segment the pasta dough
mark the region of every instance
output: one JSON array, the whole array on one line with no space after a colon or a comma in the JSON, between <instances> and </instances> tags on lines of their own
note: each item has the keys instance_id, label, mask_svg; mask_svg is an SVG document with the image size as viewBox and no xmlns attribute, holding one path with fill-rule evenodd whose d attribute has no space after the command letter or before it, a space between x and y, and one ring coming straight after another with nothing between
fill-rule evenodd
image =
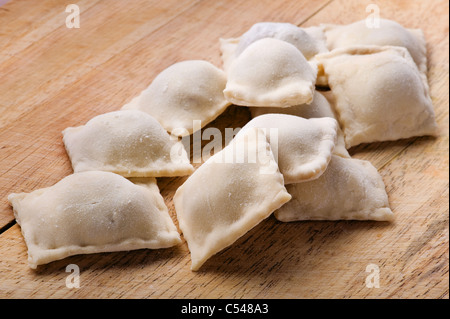
<instances>
[{"instance_id":1,"label":"pasta dough","mask_svg":"<svg viewBox=\"0 0 450 319\"><path fill-rule=\"evenodd\" d=\"M337 136L337 124L336 120L329 118L306 119L296 116L281 114L266 114L256 117L248 122L237 135L245 134L246 130L257 127L258 128L264 129L280 171L283 175L285 184L297 183L318 178L325 170L335 147L335 143Z\"/></svg>"},{"instance_id":2,"label":"pasta dough","mask_svg":"<svg viewBox=\"0 0 450 319\"><path fill-rule=\"evenodd\" d=\"M228 74L228 81L224 93L227 100L236 105L251 106L260 106L287 107L304 103L311 103L315 86L317 70L309 64L303 55L296 47L289 43L277 39L269 38L264 38L253 43L247 47L231 65Z\"/></svg>"},{"instance_id":3,"label":"pasta dough","mask_svg":"<svg viewBox=\"0 0 450 319\"><path fill-rule=\"evenodd\" d=\"M317 27L301 28L289 23L265 22L261 22L255 24L239 38L220 39L222 58L224 69L227 71L232 61L237 57L251 44L258 40L265 38L275 38L290 43L300 50L307 60L311 60L316 54L328 51L326 47L326 42L324 34L321 28Z\"/></svg>"},{"instance_id":4,"label":"pasta dough","mask_svg":"<svg viewBox=\"0 0 450 319\"><path fill-rule=\"evenodd\" d=\"M366 20L362 20L348 25L340 25L322 24L321 26L325 32L327 45L330 50L351 46L360 45L399 46L407 49L421 72L426 73L427 69L426 44L422 30L418 29L407 29L395 21L384 19L379 19L379 27L368 28L366 24Z\"/></svg>"},{"instance_id":5,"label":"pasta dough","mask_svg":"<svg viewBox=\"0 0 450 319\"><path fill-rule=\"evenodd\" d=\"M335 50L316 57L323 66L328 78L331 90L336 99L336 109L340 123L344 133L347 148L363 143L394 140L416 136L429 135L436 135L437 126L426 77L419 72L407 50L401 47L362 46Z\"/></svg>"},{"instance_id":6,"label":"pasta dough","mask_svg":"<svg viewBox=\"0 0 450 319\"><path fill-rule=\"evenodd\" d=\"M188 159L187 154L182 143L178 141L174 141L155 119L146 113L136 110L127 110L107 113L95 117L82 126L72 128L68 128L63 131L63 140L73 166L74 172L93 171L97 170L113 172L126 177L153 177L189 175L194 170Z\"/></svg>"},{"instance_id":7,"label":"pasta dough","mask_svg":"<svg viewBox=\"0 0 450 319\"><path fill-rule=\"evenodd\" d=\"M194 132L194 121L201 121L201 128L212 121L218 116L231 104L224 97L223 93L227 80L225 73L207 61L195 60L190 60L174 64L161 72L153 81L147 89L129 103L122 107L122 109L137 109L148 113L154 117L167 131L176 136L186 136Z\"/></svg>"},{"instance_id":8,"label":"pasta dough","mask_svg":"<svg viewBox=\"0 0 450 319\"><path fill-rule=\"evenodd\" d=\"M192 262L191 269L197 271L208 258L232 244L240 237L259 223L291 198L284 187L283 178L279 171L263 132L258 129L252 129L235 139L220 152L215 154L196 170L176 192L174 202L180 227L189 247Z\"/></svg>"},{"instance_id":9,"label":"pasta dough","mask_svg":"<svg viewBox=\"0 0 450 319\"><path fill-rule=\"evenodd\" d=\"M308 119L313 118L331 117L330 118L338 119L328 99L334 100L332 96L327 99L322 93L315 91L313 101L310 105L303 104L286 108L264 107L251 107L250 111L253 118L265 114L276 113L294 115ZM345 147L345 142L343 133L338 124L337 131L337 138L335 148L333 153L340 156L347 157L351 157Z\"/></svg>"},{"instance_id":10,"label":"pasta dough","mask_svg":"<svg viewBox=\"0 0 450 319\"><path fill-rule=\"evenodd\" d=\"M277 219L284 222L308 220L363 220L392 221L394 216L389 206L388 198L382 178L374 167L367 161L333 156L324 175L313 181L287 185L287 190L292 196L292 200L273 213Z\"/></svg>"},{"instance_id":11,"label":"pasta dough","mask_svg":"<svg viewBox=\"0 0 450 319\"><path fill-rule=\"evenodd\" d=\"M145 181L139 179L136 184L114 173L93 171L69 175L51 187L41 189L28 193L11 194L7 197L13 207L15 218L20 226L28 248L28 261L31 268L73 255L149 248L153 249L170 247L182 242L153 177Z\"/></svg>"}]
</instances>

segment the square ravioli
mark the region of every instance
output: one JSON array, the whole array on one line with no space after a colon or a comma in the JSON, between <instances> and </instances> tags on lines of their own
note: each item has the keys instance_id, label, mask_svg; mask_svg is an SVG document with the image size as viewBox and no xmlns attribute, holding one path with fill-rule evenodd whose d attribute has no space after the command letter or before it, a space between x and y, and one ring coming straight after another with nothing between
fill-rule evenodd
<instances>
[{"instance_id":1,"label":"square ravioli","mask_svg":"<svg viewBox=\"0 0 450 319\"><path fill-rule=\"evenodd\" d=\"M252 43L236 58L230 66L228 73L228 80L224 92L225 98L230 102L237 105L246 106L287 107L304 103L308 104L312 102L317 74L316 66L310 64L299 50L293 45L284 41L272 38L263 38Z\"/></svg>"},{"instance_id":2,"label":"square ravioli","mask_svg":"<svg viewBox=\"0 0 450 319\"><path fill-rule=\"evenodd\" d=\"M14 193L7 197L13 207L14 215L20 227L28 248L28 262L31 268L70 256L80 254L87 254L103 252L124 251L147 248L153 249L170 247L182 243L179 234L169 215L168 211L154 178L143 180L136 180L136 184L117 174L97 171L90 171L67 176L53 186L36 190L30 193Z\"/></svg>"},{"instance_id":3,"label":"square ravioli","mask_svg":"<svg viewBox=\"0 0 450 319\"><path fill-rule=\"evenodd\" d=\"M189 60L176 63L170 66L157 75L150 85L137 96L121 108L139 110L147 113L154 117L165 129L173 135L181 137L191 135L196 128L193 121L200 121L201 127L205 126L219 116L231 103L226 100L223 93L227 80L225 72L206 61L200 60Z\"/></svg>"},{"instance_id":4,"label":"square ravioli","mask_svg":"<svg viewBox=\"0 0 450 319\"><path fill-rule=\"evenodd\" d=\"M304 56L308 61L312 60L315 55L328 51L326 45L326 40L323 30L319 27L314 27L302 28L289 23L273 22L261 22L255 24L247 31L238 38L220 39L220 46L221 54L224 70L228 71L230 65L249 45L263 38L273 38L287 42L295 46Z\"/></svg>"},{"instance_id":5,"label":"square ravioli","mask_svg":"<svg viewBox=\"0 0 450 319\"><path fill-rule=\"evenodd\" d=\"M287 185L287 190L292 196L292 200L273 213L277 219L284 222L311 220L363 220L392 221L394 216L389 206L388 198L383 181L377 170L367 161L349 158L344 158L334 155L331 160L326 171L317 179L313 181Z\"/></svg>"},{"instance_id":6,"label":"square ravioli","mask_svg":"<svg viewBox=\"0 0 450 319\"><path fill-rule=\"evenodd\" d=\"M190 163L185 149L182 143L168 134L155 119L148 114L137 110L125 110L102 114L95 117L82 126L66 128L63 132L63 141L75 172L92 171L107 171L119 174L125 177L156 177L189 175L194 169Z\"/></svg>"},{"instance_id":7,"label":"square ravioli","mask_svg":"<svg viewBox=\"0 0 450 319\"><path fill-rule=\"evenodd\" d=\"M336 100L335 108L344 134L347 148L363 143L398 140L418 136L437 134L437 127L427 79L418 69L407 50L401 47L358 46L334 50L316 57L326 73L331 90Z\"/></svg>"},{"instance_id":8,"label":"square ravioli","mask_svg":"<svg viewBox=\"0 0 450 319\"><path fill-rule=\"evenodd\" d=\"M335 144L337 139L337 129L338 125L335 119L328 117L308 119L292 115L284 114L265 114L256 117L246 124L237 135L237 138L248 130L256 127L264 130L281 173L283 175L285 184L297 183L318 178L325 170L335 148Z\"/></svg>"},{"instance_id":9,"label":"square ravioli","mask_svg":"<svg viewBox=\"0 0 450 319\"><path fill-rule=\"evenodd\" d=\"M290 200L291 196L286 192L282 175L279 171L263 130L254 128L234 140L225 148L210 158L194 172L176 192L174 202L180 228L191 252L191 270L197 270L213 255L231 245L239 238L266 218L275 210Z\"/></svg>"},{"instance_id":10,"label":"square ravioli","mask_svg":"<svg viewBox=\"0 0 450 319\"><path fill-rule=\"evenodd\" d=\"M323 30L325 34L327 45L330 50L352 46L362 45L395 46L403 47L407 49L421 72L426 73L427 69L426 42L422 30L418 29L409 29L402 26L398 22L386 19L379 19L379 27L368 27L366 20L359 21L346 25L323 24L320 26Z\"/></svg>"},{"instance_id":11,"label":"square ravioli","mask_svg":"<svg viewBox=\"0 0 450 319\"><path fill-rule=\"evenodd\" d=\"M334 105L334 98L330 92L326 92L322 93L318 91L315 91L313 100L311 104L303 104L285 108L265 107L250 107L250 111L253 119L254 118L261 115L273 113L274 114L286 114L301 117L307 119L328 117L337 120L337 116L332 105ZM335 147L333 153L343 157L350 157L345 145L344 135L339 125L337 126L337 138Z\"/></svg>"}]
</instances>

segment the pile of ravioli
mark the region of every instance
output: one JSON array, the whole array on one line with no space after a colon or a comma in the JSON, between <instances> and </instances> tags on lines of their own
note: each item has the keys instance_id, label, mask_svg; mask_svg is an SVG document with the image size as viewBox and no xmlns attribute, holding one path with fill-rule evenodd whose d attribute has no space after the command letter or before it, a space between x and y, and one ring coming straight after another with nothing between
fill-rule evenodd
<instances>
[{"instance_id":1,"label":"pile of ravioli","mask_svg":"<svg viewBox=\"0 0 450 319\"><path fill-rule=\"evenodd\" d=\"M181 61L163 70L144 91L119 110L94 117L83 126L65 128L62 139L75 172L54 185L28 193L15 193L8 196L28 248L28 261L31 268L77 254L172 247L182 242L180 234L171 217L156 183L158 177L189 176L176 192L173 199L179 226L191 253L191 270L198 270L210 257L227 247L273 213L282 222L310 220L362 220L391 221L393 217L383 181L376 168L367 161L351 158L347 150L358 144L401 139L425 135L436 135L437 128L427 80L426 44L421 30L408 29L393 21L381 19L379 28L368 28L363 20L347 25L321 25L304 29L288 23L259 22L237 38L219 40L224 70L202 60ZM214 120L231 104L250 108L252 118L224 148L213 155L195 170L181 139L192 134Z\"/></svg>"}]
</instances>

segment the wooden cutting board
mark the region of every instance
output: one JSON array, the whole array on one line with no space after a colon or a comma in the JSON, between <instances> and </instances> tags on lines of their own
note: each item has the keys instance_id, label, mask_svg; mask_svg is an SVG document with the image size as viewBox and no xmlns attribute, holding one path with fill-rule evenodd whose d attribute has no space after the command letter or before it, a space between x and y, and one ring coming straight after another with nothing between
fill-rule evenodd
<instances>
[{"instance_id":1,"label":"wooden cutting board","mask_svg":"<svg viewBox=\"0 0 450 319\"><path fill-rule=\"evenodd\" d=\"M318 298L449 298L448 249L449 182L448 173L449 40L448 1L437 1L283 0L217 1L198 0L134 1L81 0L76 2L81 11L79 28L66 28L66 6L74 1L22 1L12 0L0 8L0 298ZM439 138L425 137L359 146L350 151L353 157L372 161L382 175L396 219L394 223L344 221L280 223L271 216L230 247L210 259L199 272L190 272L190 258L186 243L173 248L74 256L31 270L27 265L26 246L6 198L9 193L33 190L52 185L72 172L61 138L63 128L83 124L95 115L118 109L145 88L160 71L179 60L203 59L221 67L218 38L239 36L256 22L267 21L289 22L301 26L309 26L321 23L349 23L366 18L371 12L365 11L370 3L377 4L382 18L394 19L409 28L422 28L427 39L429 84L440 130ZM248 109L232 106L209 126L218 128L241 127L249 120ZM158 184L172 217L177 224L172 196L186 178L160 178ZM80 288L66 287L68 264L76 264L80 270ZM373 264L379 271L379 288L366 286L367 276L373 274Z\"/></svg>"}]
</instances>

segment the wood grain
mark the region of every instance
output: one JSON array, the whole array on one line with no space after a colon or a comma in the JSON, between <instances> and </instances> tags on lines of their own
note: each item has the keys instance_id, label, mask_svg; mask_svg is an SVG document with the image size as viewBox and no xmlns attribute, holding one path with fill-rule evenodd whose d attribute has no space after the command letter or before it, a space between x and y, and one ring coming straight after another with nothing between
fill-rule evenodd
<instances>
[{"instance_id":1,"label":"wood grain","mask_svg":"<svg viewBox=\"0 0 450 319\"><path fill-rule=\"evenodd\" d=\"M0 129L0 230L0 298L296 298L448 298L448 186L448 140L449 71L448 2L339 0L329 1L134 1L78 1L81 11L81 28L66 29L64 7L71 2L46 0L33 5L28 1L12 1L0 8ZM72 172L61 139L61 130L84 123L95 115L117 109L147 86L156 74L174 62L189 59L204 59L220 66L218 38L237 36L259 21L282 21L307 26L322 23L349 23L367 17L366 7L370 2L379 5L381 17L395 20L408 27L423 29L427 40L430 89L440 129L439 138L423 137L391 142L362 145L351 149L353 157L370 160L379 170L384 180L396 219L394 223L360 222L315 222L281 223L270 217L232 245L209 260L199 272L191 273L189 252L185 243L174 248L74 256L32 270L27 267L26 246L5 197L12 192L29 191L51 185ZM243 126L250 118L246 108L233 106L208 126L220 128ZM172 217L177 222L171 197L186 178L160 178L158 184ZM76 263L81 269L80 289L67 289L65 266ZM366 288L366 265L372 263L380 267L380 288Z\"/></svg>"}]
</instances>

